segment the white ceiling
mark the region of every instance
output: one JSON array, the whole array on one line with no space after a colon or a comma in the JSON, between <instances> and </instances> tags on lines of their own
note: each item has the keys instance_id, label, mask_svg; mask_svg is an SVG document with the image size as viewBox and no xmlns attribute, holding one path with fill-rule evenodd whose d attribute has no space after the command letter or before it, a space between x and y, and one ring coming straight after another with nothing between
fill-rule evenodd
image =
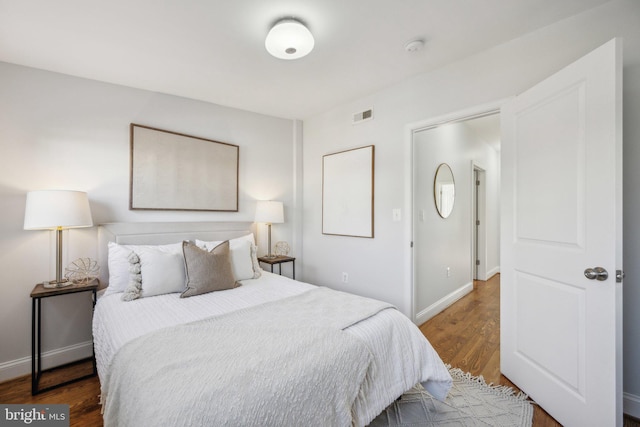
<instances>
[{"instance_id":1,"label":"white ceiling","mask_svg":"<svg viewBox=\"0 0 640 427\"><path fill-rule=\"evenodd\" d=\"M12 63L154 91L191 98L280 117L304 118L381 89L414 75L429 71L599 5L606 0L94 0L0 0L0 61ZM290 15L305 21L317 41L310 56L294 61L279 60L270 56L264 48L264 38L274 21ZM413 53L405 52L404 45L417 37L427 41L423 50Z\"/></svg>"}]
</instances>

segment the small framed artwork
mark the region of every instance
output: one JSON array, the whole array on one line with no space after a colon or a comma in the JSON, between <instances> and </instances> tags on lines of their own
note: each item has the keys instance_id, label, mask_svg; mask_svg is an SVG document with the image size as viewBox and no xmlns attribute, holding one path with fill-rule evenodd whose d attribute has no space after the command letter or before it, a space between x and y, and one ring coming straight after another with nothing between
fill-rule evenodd
<instances>
[{"instance_id":1,"label":"small framed artwork","mask_svg":"<svg viewBox=\"0 0 640 427\"><path fill-rule=\"evenodd\" d=\"M374 238L374 213L373 209L374 197L374 145L362 147L330 154L323 156L322 181L322 234Z\"/></svg>"},{"instance_id":2,"label":"small framed artwork","mask_svg":"<svg viewBox=\"0 0 640 427\"><path fill-rule=\"evenodd\" d=\"M130 128L130 210L177 210L238 212L238 186L239 146L231 144L150 127L131 123Z\"/></svg>"}]
</instances>

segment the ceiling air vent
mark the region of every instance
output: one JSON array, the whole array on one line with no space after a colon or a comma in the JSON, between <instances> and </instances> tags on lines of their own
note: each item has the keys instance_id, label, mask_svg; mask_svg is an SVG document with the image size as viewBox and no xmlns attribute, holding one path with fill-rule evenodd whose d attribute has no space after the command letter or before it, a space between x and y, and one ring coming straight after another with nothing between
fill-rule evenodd
<instances>
[{"instance_id":1,"label":"ceiling air vent","mask_svg":"<svg viewBox=\"0 0 640 427\"><path fill-rule=\"evenodd\" d=\"M352 120L352 124L357 124L373 119L373 109L371 108L364 111L353 114Z\"/></svg>"}]
</instances>

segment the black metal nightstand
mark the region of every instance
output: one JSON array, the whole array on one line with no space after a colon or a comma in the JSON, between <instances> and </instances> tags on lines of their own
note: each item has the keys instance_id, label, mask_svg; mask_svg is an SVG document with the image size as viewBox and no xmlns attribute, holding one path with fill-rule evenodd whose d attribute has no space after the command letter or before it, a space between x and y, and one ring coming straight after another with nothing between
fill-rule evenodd
<instances>
[{"instance_id":1,"label":"black metal nightstand","mask_svg":"<svg viewBox=\"0 0 640 427\"><path fill-rule=\"evenodd\" d=\"M292 278L295 279L295 259L297 258L285 256L278 256L270 257L264 256L262 257L258 257L258 261L267 264L271 265L271 272L273 272L273 266L277 264L279 268L279 274L282 275L281 266L283 263L292 262Z\"/></svg>"},{"instance_id":2,"label":"black metal nightstand","mask_svg":"<svg viewBox=\"0 0 640 427\"><path fill-rule=\"evenodd\" d=\"M39 383L42 373L55 368L50 368L43 372L41 366L41 359L42 355L41 342L41 300L45 298L81 292L92 292L92 304L95 306L99 281L96 279L86 284L75 284L58 288L46 288L41 284L36 285L33 289L30 295L32 299L32 395L34 395L84 379L97 375L97 370L95 358L95 354L92 348L92 357L81 360L87 360L92 359L93 363L93 370L91 374L87 375L47 387L43 389L39 389Z\"/></svg>"}]
</instances>

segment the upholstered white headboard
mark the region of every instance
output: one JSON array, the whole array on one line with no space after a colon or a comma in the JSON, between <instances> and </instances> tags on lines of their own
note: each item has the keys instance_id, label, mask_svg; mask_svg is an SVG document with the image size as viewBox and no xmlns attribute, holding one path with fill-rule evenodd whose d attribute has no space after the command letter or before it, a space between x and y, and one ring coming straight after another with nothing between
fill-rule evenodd
<instances>
[{"instance_id":1,"label":"upholstered white headboard","mask_svg":"<svg viewBox=\"0 0 640 427\"><path fill-rule=\"evenodd\" d=\"M146 223L110 223L98 225L98 254L100 269L100 280L103 285L108 284L108 242L137 245L147 244L151 245L176 243L185 240L194 240L198 239L207 241L231 239L255 232L255 224L251 222L150 222Z\"/></svg>"}]
</instances>

